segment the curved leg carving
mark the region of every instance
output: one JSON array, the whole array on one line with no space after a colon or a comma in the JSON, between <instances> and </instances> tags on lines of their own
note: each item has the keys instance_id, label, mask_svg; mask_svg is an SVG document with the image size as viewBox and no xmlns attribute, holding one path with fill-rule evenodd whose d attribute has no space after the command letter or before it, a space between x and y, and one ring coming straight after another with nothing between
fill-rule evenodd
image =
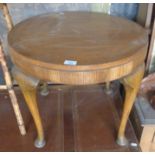
<instances>
[{"instance_id":1,"label":"curved leg carving","mask_svg":"<svg viewBox=\"0 0 155 155\"><path fill-rule=\"evenodd\" d=\"M20 87L25 99L31 113L35 123L37 129L38 135L37 139L35 141L35 146L39 148L43 147L45 145L44 134L41 120L37 104L36 97L36 89L38 85L39 81L39 80L36 79L31 77L27 76L18 69L15 66L12 71L14 77L18 83Z\"/></svg>"},{"instance_id":2,"label":"curved leg carving","mask_svg":"<svg viewBox=\"0 0 155 155\"><path fill-rule=\"evenodd\" d=\"M125 92L126 92L124 104L123 111L120 124L119 131L118 130L117 144L121 145L122 146L127 145L128 143L128 142L125 136L125 130L128 118L133 105L135 99L138 91L139 89L140 83L143 77L144 73L144 65L143 65L139 67L133 74L126 77L122 80L123 86L124 84Z\"/></svg>"}]
</instances>

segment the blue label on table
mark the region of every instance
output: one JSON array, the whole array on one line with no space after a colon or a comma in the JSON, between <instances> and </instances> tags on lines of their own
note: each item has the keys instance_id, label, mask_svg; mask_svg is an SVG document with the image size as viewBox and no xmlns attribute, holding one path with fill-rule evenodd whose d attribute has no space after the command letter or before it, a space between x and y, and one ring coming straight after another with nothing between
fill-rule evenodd
<instances>
[{"instance_id":1,"label":"blue label on table","mask_svg":"<svg viewBox=\"0 0 155 155\"><path fill-rule=\"evenodd\" d=\"M64 65L70 65L74 66L77 65L77 61L71 60L65 60L64 63Z\"/></svg>"}]
</instances>

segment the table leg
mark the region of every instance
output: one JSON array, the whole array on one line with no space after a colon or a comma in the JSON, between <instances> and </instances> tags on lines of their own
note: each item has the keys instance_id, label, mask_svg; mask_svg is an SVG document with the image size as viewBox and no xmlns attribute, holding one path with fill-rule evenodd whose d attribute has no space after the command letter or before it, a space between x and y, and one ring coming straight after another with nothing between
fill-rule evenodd
<instances>
[{"instance_id":1,"label":"table leg","mask_svg":"<svg viewBox=\"0 0 155 155\"><path fill-rule=\"evenodd\" d=\"M108 94L112 94L112 90L110 86L112 84L110 82L106 82L105 84L106 90L107 95Z\"/></svg>"},{"instance_id":2,"label":"table leg","mask_svg":"<svg viewBox=\"0 0 155 155\"><path fill-rule=\"evenodd\" d=\"M31 77L27 76L18 69L15 66L12 71L14 77L18 83L20 87L25 99L31 113L35 123L37 130L38 134L38 138L35 141L35 146L39 148L42 148L45 144L43 128L41 121L41 120L37 104L36 97L36 89L38 85L39 81L39 80L36 79Z\"/></svg>"},{"instance_id":3,"label":"table leg","mask_svg":"<svg viewBox=\"0 0 155 155\"><path fill-rule=\"evenodd\" d=\"M122 80L122 82L124 86L126 94L125 92L125 98L123 110L122 116L119 129L118 134L117 140L117 144L122 145L120 146L127 145L128 143L128 142L125 136L125 130L128 118L133 105L135 99L138 91L139 89L140 83L143 77L144 73L144 65L143 65L139 67L133 74L126 77Z\"/></svg>"},{"instance_id":4,"label":"table leg","mask_svg":"<svg viewBox=\"0 0 155 155\"><path fill-rule=\"evenodd\" d=\"M42 96L47 96L49 94L48 85L46 82L42 82L42 84L40 88L41 88L40 93Z\"/></svg>"}]
</instances>

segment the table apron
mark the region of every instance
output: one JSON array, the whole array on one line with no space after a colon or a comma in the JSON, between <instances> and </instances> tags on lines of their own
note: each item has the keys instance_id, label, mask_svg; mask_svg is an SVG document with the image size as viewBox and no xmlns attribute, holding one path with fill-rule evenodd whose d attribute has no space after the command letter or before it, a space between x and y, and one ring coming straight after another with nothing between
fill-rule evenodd
<instances>
[{"instance_id":1,"label":"table apron","mask_svg":"<svg viewBox=\"0 0 155 155\"><path fill-rule=\"evenodd\" d=\"M118 66L110 68L90 71L67 71L53 70L45 68L35 65L30 65L28 66L24 64L19 64L17 60L15 63L15 64L19 69L27 75L30 76L34 77L40 80L49 81L53 82L51 83L56 83L72 85L84 85L101 83L111 81L122 78L123 77L128 75L138 68L139 66L143 64L143 62L142 62L138 64L131 61L123 65Z\"/></svg>"}]
</instances>

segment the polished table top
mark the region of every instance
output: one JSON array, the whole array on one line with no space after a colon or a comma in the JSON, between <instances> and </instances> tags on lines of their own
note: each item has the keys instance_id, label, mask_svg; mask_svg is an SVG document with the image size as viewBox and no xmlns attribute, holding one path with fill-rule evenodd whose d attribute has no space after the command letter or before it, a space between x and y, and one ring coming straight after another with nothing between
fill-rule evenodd
<instances>
[{"instance_id":1,"label":"polished table top","mask_svg":"<svg viewBox=\"0 0 155 155\"><path fill-rule=\"evenodd\" d=\"M54 13L36 16L22 22L16 25L9 34L8 39L11 57L15 65L12 71L15 78L19 84L23 93L36 125L38 136L35 142L35 146L39 148L45 146L45 140L43 128L37 106L36 97L36 88L40 81L50 81L53 83L57 83L75 85L83 85L101 83L106 82L108 87L110 81L120 79L124 86L126 93L124 104L124 107L116 141L119 145L123 146L129 144L125 136L125 130L127 121L131 110L142 78L144 73L144 62L147 51L147 45L148 39L146 31L141 27L135 23L118 17L114 17L101 13L79 12L66 12L62 13Z\"/></svg>"},{"instance_id":2,"label":"polished table top","mask_svg":"<svg viewBox=\"0 0 155 155\"><path fill-rule=\"evenodd\" d=\"M123 64L132 60L136 57L140 60L144 58L146 52L143 52L143 50L138 50L144 47L147 43L147 35L145 30L137 24L131 21L126 20L122 18L110 16L102 13L78 12L66 12L62 13L53 13L36 16L26 20L16 25L9 34L8 39L9 44L11 48L11 53L15 58L24 62L26 61L29 64L37 65L42 67L46 67L51 69L68 70L77 70L81 71L90 70L102 69L112 67ZM64 64L66 60L71 60L66 65Z\"/></svg>"}]
</instances>

